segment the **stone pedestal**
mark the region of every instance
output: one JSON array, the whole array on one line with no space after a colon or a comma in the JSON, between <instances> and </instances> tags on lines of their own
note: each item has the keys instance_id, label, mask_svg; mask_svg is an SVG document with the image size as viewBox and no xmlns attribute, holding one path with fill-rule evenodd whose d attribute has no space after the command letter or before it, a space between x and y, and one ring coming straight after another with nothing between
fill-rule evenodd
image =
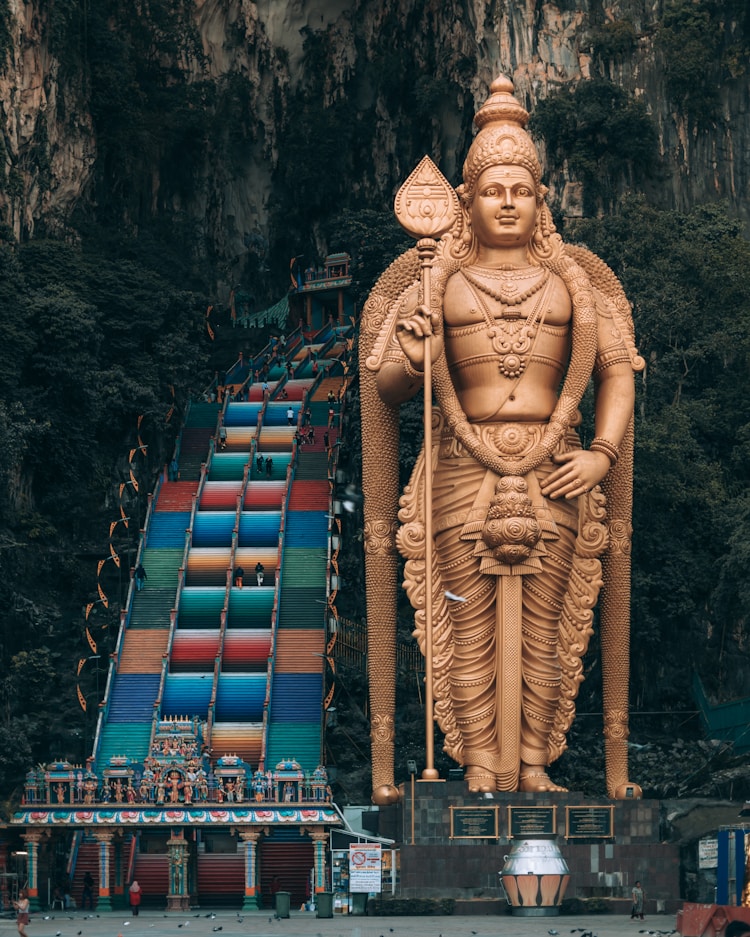
<instances>
[{"instance_id":1,"label":"stone pedestal","mask_svg":"<svg viewBox=\"0 0 750 937\"><path fill-rule=\"evenodd\" d=\"M680 845L664 842L661 827L661 802L653 800L591 800L576 792L470 794L461 780L441 782L417 782L412 803L409 783L402 785L400 805L381 810L400 847L400 898L451 898L461 901L504 899L499 874L515 840L523 839L527 831L511 836L509 807L522 812L524 823L532 823L537 812L549 828L535 832L554 835L571 876L564 897L627 900L635 880L647 881L649 900L664 901L669 910L680 894ZM593 818L606 821L611 810L611 830L585 823L587 809L597 815ZM459 823L456 811L466 811L466 823ZM413 817L414 844L410 843ZM574 829L573 816L579 817Z\"/></svg>"}]
</instances>

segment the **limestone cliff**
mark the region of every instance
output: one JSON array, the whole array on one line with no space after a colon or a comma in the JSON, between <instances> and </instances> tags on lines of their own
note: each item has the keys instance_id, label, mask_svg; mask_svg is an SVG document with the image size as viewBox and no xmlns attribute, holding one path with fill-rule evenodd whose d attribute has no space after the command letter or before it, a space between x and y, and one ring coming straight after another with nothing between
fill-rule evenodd
<instances>
[{"instance_id":1,"label":"limestone cliff","mask_svg":"<svg viewBox=\"0 0 750 937\"><path fill-rule=\"evenodd\" d=\"M750 82L742 67L719 69L715 110L698 121L676 99L659 30L666 10L663 0L361 0L97 0L0 0L0 41L6 32L5 65L0 71L0 217L16 239L32 238L44 230L75 237L77 210L100 211L113 193L131 190L121 209L122 222L134 225L150 214L187 217L203 225L208 250L228 277L242 271L246 255L262 256L283 229L285 199L298 199L288 173L298 174L307 148L331 170L347 177L341 190L356 205L383 207L426 149L454 182L470 139L472 114L495 74L510 73L528 108L552 92L595 77L607 78L644 103L656 126L663 164L662 189L664 204L683 209L703 200L725 199L745 222L750 221ZM563 164L550 179L557 202L575 211L578 181ZM111 132L120 118L128 124L131 105L150 108L151 129L134 128L124 141ZM719 23L714 52L722 55L741 39L741 26L728 15ZM178 84L186 90L179 107L141 103L155 90L171 91ZM106 69L108 42L118 41L118 54L133 73ZM161 134L184 114L190 117L166 143ZM625 33L629 41L609 46L600 39ZM191 162L182 177L173 171L188 154ZM307 192L319 186L307 179Z\"/></svg>"}]
</instances>

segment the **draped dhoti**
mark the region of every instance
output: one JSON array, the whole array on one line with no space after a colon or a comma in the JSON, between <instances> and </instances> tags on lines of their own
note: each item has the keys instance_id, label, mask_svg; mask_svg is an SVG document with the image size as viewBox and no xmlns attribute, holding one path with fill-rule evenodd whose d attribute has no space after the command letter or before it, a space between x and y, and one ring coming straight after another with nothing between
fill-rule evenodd
<instances>
[{"instance_id":1,"label":"draped dhoti","mask_svg":"<svg viewBox=\"0 0 750 937\"><path fill-rule=\"evenodd\" d=\"M498 561L482 540L482 530L498 477L479 463L444 429L433 479L433 531L437 564L442 588L455 597L449 601L453 648L450 691L456 723L463 739L463 761L495 776L498 790L517 790L520 763L544 767L548 762L548 741L560 695L561 669L558 653L559 626L565 594L569 583L578 524L578 502L543 498L538 484L555 467L548 461L524 477L541 537L530 558L514 565ZM506 458L522 457L540 440L545 424L504 423L477 427L484 443ZM561 444L559 451L581 446L572 430Z\"/></svg>"}]
</instances>

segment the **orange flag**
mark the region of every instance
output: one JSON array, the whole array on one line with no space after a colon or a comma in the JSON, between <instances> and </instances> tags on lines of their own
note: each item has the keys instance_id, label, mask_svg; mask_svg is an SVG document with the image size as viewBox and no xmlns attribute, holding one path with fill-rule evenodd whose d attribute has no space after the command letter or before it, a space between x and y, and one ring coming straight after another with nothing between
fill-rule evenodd
<instances>
[{"instance_id":1,"label":"orange flag","mask_svg":"<svg viewBox=\"0 0 750 937\"><path fill-rule=\"evenodd\" d=\"M97 587L100 599L105 608L108 608L109 602L107 597L102 588L100 584L98 584Z\"/></svg>"},{"instance_id":2,"label":"orange flag","mask_svg":"<svg viewBox=\"0 0 750 937\"><path fill-rule=\"evenodd\" d=\"M79 703L84 713L87 709L86 701L80 689L80 686L77 685L77 694Z\"/></svg>"},{"instance_id":3,"label":"orange flag","mask_svg":"<svg viewBox=\"0 0 750 937\"><path fill-rule=\"evenodd\" d=\"M97 646L95 641L88 628L86 628L86 636L89 644L94 655L97 653Z\"/></svg>"}]
</instances>

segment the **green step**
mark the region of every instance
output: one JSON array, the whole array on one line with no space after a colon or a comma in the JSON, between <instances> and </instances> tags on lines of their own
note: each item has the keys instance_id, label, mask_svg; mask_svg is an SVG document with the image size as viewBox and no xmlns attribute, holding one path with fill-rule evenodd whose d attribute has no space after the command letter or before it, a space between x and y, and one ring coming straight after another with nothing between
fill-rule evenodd
<instances>
[{"instance_id":1,"label":"green step","mask_svg":"<svg viewBox=\"0 0 750 937\"><path fill-rule=\"evenodd\" d=\"M154 589L148 592L144 589L134 597L130 621L130 627L136 629L149 629L153 628L166 629L170 628L170 613L174 606L176 594L176 583L169 589Z\"/></svg>"},{"instance_id":2,"label":"green step","mask_svg":"<svg viewBox=\"0 0 750 937\"><path fill-rule=\"evenodd\" d=\"M299 762L301 768L307 774L312 773L321 762L321 722L312 723L271 723L268 728L266 750L266 768L273 770L278 763L286 758L292 758Z\"/></svg>"},{"instance_id":3,"label":"green step","mask_svg":"<svg viewBox=\"0 0 750 937\"><path fill-rule=\"evenodd\" d=\"M320 629L324 623L325 599L325 585L322 580L316 587L283 587L279 607L277 622L279 628Z\"/></svg>"},{"instance_id":4,"label":"green step","mask_svg":"<svg viewBox=\"0 0 750 937\"><path fill-rule=\"evenodd\" d=\"M217 403L201 402L191 402L184 427L208 427L213 428L216 424L219 411L221 405Z\"/></svg>"},{"instance_id":5,"label":"green step","mask_svg":"<svg viewBox=\"0 0 750 937\"><path fill-rule=\"evenodd\" d=\"M152 588L172 586L176 588L177 574L183 560L184 548L147 548L143 552L141 561L146 571L147 578L142 592L147 593Z\"/></svg>"},{"instance_id":6,"label":"green step","mask_svg":"<svg viewBox=\"0 0 750 937\"><path fill-rule=\"evenodd\" d=\"M148 754L152 727L151 723L117 723L104 725L102 732L97 763L100 769L108 766L110 758L117 755L125 755L135 762L142 762Z\"/></svg>"},{"instance_id":7,"label":"green step","mask_svg":"<svg viewBox=\"0 0 750 937\"><path fill-rule=\"evenodd\" d=\"M282 556L282 601L285 593L284 587L288 584L293 588L317 585L324 588L327 566L327 557L323 546L317 548L285 547Z\"/></svg>"}]
</instances>

